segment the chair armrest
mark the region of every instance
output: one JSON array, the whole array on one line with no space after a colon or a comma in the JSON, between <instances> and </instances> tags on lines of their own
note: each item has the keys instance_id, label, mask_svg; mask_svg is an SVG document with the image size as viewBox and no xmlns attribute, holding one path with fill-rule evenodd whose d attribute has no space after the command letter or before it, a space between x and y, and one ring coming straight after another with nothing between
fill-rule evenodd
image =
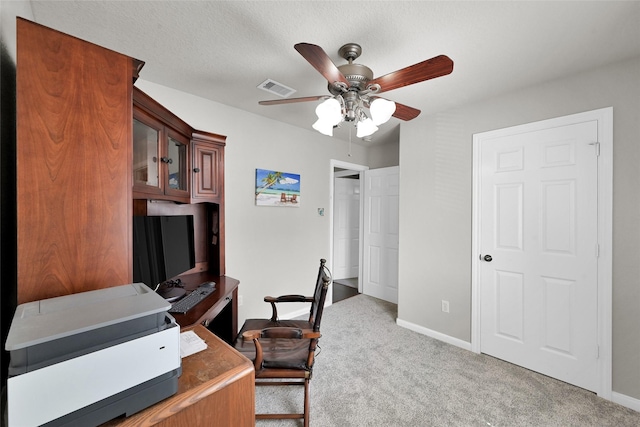
<instances>
[{"instance_id":1,"label":"chair armrest","mask_svg":"<svg viewBox=\"0 0 640 427\"><path fill-rule=\"evenodd\" d=\"M312 302L314 297L309 297L301 295L282 295L284 296L275 297L267 296L264 298L265 302Z\"/></svg>"},{"instance_id":2,"label":"chair armrest","mask_svg":"<svg viewBox=\"0 0 640 427\"><path fill-rule=\"evenodd\" d=\"M270 303L272 308L272 316L270 320L275 323L278 319L276 303L285 302L313 302L314 298L301 295L282 295L284 296L274 297L268 296L264 297L264 301Z\"/></svg>"}]
</instances>

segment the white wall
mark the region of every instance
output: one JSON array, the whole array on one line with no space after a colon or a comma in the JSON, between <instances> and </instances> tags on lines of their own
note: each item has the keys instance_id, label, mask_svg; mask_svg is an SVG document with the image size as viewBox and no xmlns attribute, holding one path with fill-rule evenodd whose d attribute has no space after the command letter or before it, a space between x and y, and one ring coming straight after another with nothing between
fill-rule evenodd
<instances>
[{"instance_id":1,"label":"white wall","mask_svg":"<svg viewBox=\"0 0 640 427\"><path fill-rule=\"evenodd\" d=\"M30 2L24 1L2 1L0 8L0 39L9 56L15 61L17 48L16 43L16 17L20 17L34 21L33 14Z\"/></svg>"},{"instance_id":2,"label":"white wall","mask_svg":"<svg viewBox=\"0 0 640 427\"><path fill-rule=\"evenodd\" d=\"M614 123L613 326L613 391L639 400L640 397L640 209L640 57L561 80L551 82L438 114L419 118L402 126L400 142L401 193L400 212L399 320L470 343L471 317L472 134L605 107L613 106ZM442 313L440 303L444 299L450 301L450 314Z\"/></svg>"},{"instance_id":3,"label":"white wall","mask_svg":"<svg viewBox=\"0 0 640 427\"><path fill-rule=\"evenodd\" d=\"M390 167L399 165L399 147L400 125L398 125L391 135L391 141L380 145L376 144L370 145L364 142L363 144L369 148L368 153L368 166L373 169L378 168Z\"/></svg>"},{"instance_id":4,"label":"white wall","mask_svg":"<svg viewBox=\"0 0 640 427\"><path fill-rule=\"evenodd\" d=\"M225 163L226 274L240 280L239 295L243 296L243 304L239 309L239 325L248 317L264 317L270 315L270 306L262 300L267 295L297 294L312 295L320 258L329 260L330 224L329 200L331 180L330 158L357 164L367 164L367 149L352 143L350 158L347 144L322 135L316 132L281 123L140 79L135 83L138 87L196 129L226 135ZM301 194L299 208L277 207L256 207L254 197L256 168L270 169L301 174ZM291 304L279 308L283 314L308 309L308 305ZM318 216L317 208L325 208L324 216Z\"/></svg>"},{"instance_id":5,"label":"white wall","mask_svg":"<svg viewBox=\"0 0 640 427\"><path fill-rule=\"evenodd\" d=\"M368 159L370 168L373 169L397 166L399 165L399 140L386 143L382 145L374 145L369 148Z\"/></svg>"}]
</instances>

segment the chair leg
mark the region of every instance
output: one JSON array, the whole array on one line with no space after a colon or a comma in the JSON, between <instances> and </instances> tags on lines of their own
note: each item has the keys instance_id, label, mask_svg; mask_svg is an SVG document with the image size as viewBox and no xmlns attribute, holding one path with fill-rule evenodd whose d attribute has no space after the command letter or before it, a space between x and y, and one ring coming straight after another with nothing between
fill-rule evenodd
<instances>
[{"instance_id":1,"label":"chair leg","mask_svg":"<svg viewBox=\"0 0 640 427\"><path fill-rule=\"evenodd\" d=\"M309 397L309 391L310 379L306 377L304 384L304 427L309 427L309 414L310 410Z\"/></svg>"},{"instance_id":2,"label":"chair leg","mask_svg":"<svg viewBox=\"0 0 640 427\"><path fill-rule=\"evenodd\" d=\"M294 414L290 413L285 414L281 413L255 413L255 420L262 419L303 419L304 423L304 427L309 427L310 423L309 419L310 409L310 378L305 378L305 379L286 381L264 381L256 380L255 386L304 386L304 393L303 412Z\"/></svg>"}]
</instances>

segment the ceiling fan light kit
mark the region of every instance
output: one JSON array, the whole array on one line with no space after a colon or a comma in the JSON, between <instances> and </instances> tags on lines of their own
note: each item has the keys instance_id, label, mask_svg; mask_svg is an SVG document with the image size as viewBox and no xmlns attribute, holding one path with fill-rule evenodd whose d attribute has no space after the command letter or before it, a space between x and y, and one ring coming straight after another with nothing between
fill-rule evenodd
<instances>
[{"instance_id":1,"label":"ceiling fan light kit","mask_svg":"<svg viewBox=\"0 0 640 427\"><path fill-rule=\"evenodd\" d=\"M386 122L390 119L396 108L395 103L386 99L378 98L371 102L369 109L372 118L367 117L366 113L363 108L363 98L352 97L347 102L342 95L336 95L335 97L326 99L316 107L316 113L318 120L314 123L312 127L319 132L328 136L333 136L333 128L337 126L344 121L355 122L357 131L356 136L361 139L374 133L378 130L377 126Z\"/></svg>"},{"instance_id":2,"label":"ceiling fan light kit","mask_svg":"<svg viewBox=\"0 0 640 427\"><path fill-rule=\"evenodd\" d=\"M395 102L381 98L375 98L371 103L369 108L372 118L374 124L378 125L386 123L392 116L396 110L396 106Z\"/></svg>"},{"instance_id":3,"label":"ceiling fan light kit","mask_svg":"<svg viewBox=\"0 0 640 427\"><path fill-rule=\"evenodd\" d=\"M303 102L324 99L316 108L318 119L311 127L323 134L333 137L333 128L344 122L351 122L355 124L357 138L367 138L378 130L377 126L386 123L392 116L405 121L413 119L420 114L420 110L373 95L449 74L453 71L453 61L443 54L374 79L372 70L364 65L352 63L362 52L361 46L355 43L349 43L342 46L337 53L349 62L340 66L335 65L321 47L307 43L298 43L293 47L327 80L330 96L316 96L278 100L260 101L259 105L272 105L296 102ZM368 107L371 118L365 112Z\"/></svg>"},{"instance_id":4,"label":"ceiling fan light kit","mask_svg":"<svg viewBox=\"0 0 640 427\"><path fill-rule=\"evenodd\" d=\"M316 115L318 116L318 120L314 123L312 127L319 132L328 136L333 136L333 128L339 124L343 119L342 106L339 100L335 98L328 98L316 107Z\"/></svg>"},{"instance_id":5,"label":"ceiling fan light kit","mask_svg":"<svg viewBox=\"0 0 640 427\"><path fill-rule=\"evenodd\" d=\"M379 129L369 117L356 123L356 127L357 131L356 133L356 137L363 138L371 135Z\"/></svg>"}]
</instances>

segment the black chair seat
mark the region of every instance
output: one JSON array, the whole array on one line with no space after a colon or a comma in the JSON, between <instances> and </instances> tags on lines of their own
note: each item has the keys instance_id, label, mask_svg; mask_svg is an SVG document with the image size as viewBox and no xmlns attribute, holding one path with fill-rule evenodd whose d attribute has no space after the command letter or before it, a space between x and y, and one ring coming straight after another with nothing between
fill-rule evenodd
<instances>
[{"instance_id":1,"label":"black chair seat","mask_svg":"<svg viewBox=\"0 0 640 427\"><path fill-rule=\"evenodd\" d=\"M309 340L300 340L265 338L261 338L260 342L263 348L263 367L273 369L303 369L308 370L306 365L309 349ZM275 327L285 327L306 330L313 330L313 324L306 320L276 320L275 322L268 319L247 319L239 333L233 346L246 357L251 360L255 360L256 352L255 345L251 340L247 341L243 339L243 333L247 331L256 330L262 330Z\"/></svg>"},{"instance_id":2,"label":"black chair seat","mask_svg":"<svg viewBox=\"0 0 640 427\"><path fill-rule=\"evenodd\" d=\"M309 339L296 339L298 340L275 338L260 338L263 354L263 361L262 365L263 369L286 369L311 370L307 365L310 341ZM236 342L235 349L251 360L255 360L256 354L256 348L253 341L249 340L242 343Z\"/></svg>"}]
</instances>

